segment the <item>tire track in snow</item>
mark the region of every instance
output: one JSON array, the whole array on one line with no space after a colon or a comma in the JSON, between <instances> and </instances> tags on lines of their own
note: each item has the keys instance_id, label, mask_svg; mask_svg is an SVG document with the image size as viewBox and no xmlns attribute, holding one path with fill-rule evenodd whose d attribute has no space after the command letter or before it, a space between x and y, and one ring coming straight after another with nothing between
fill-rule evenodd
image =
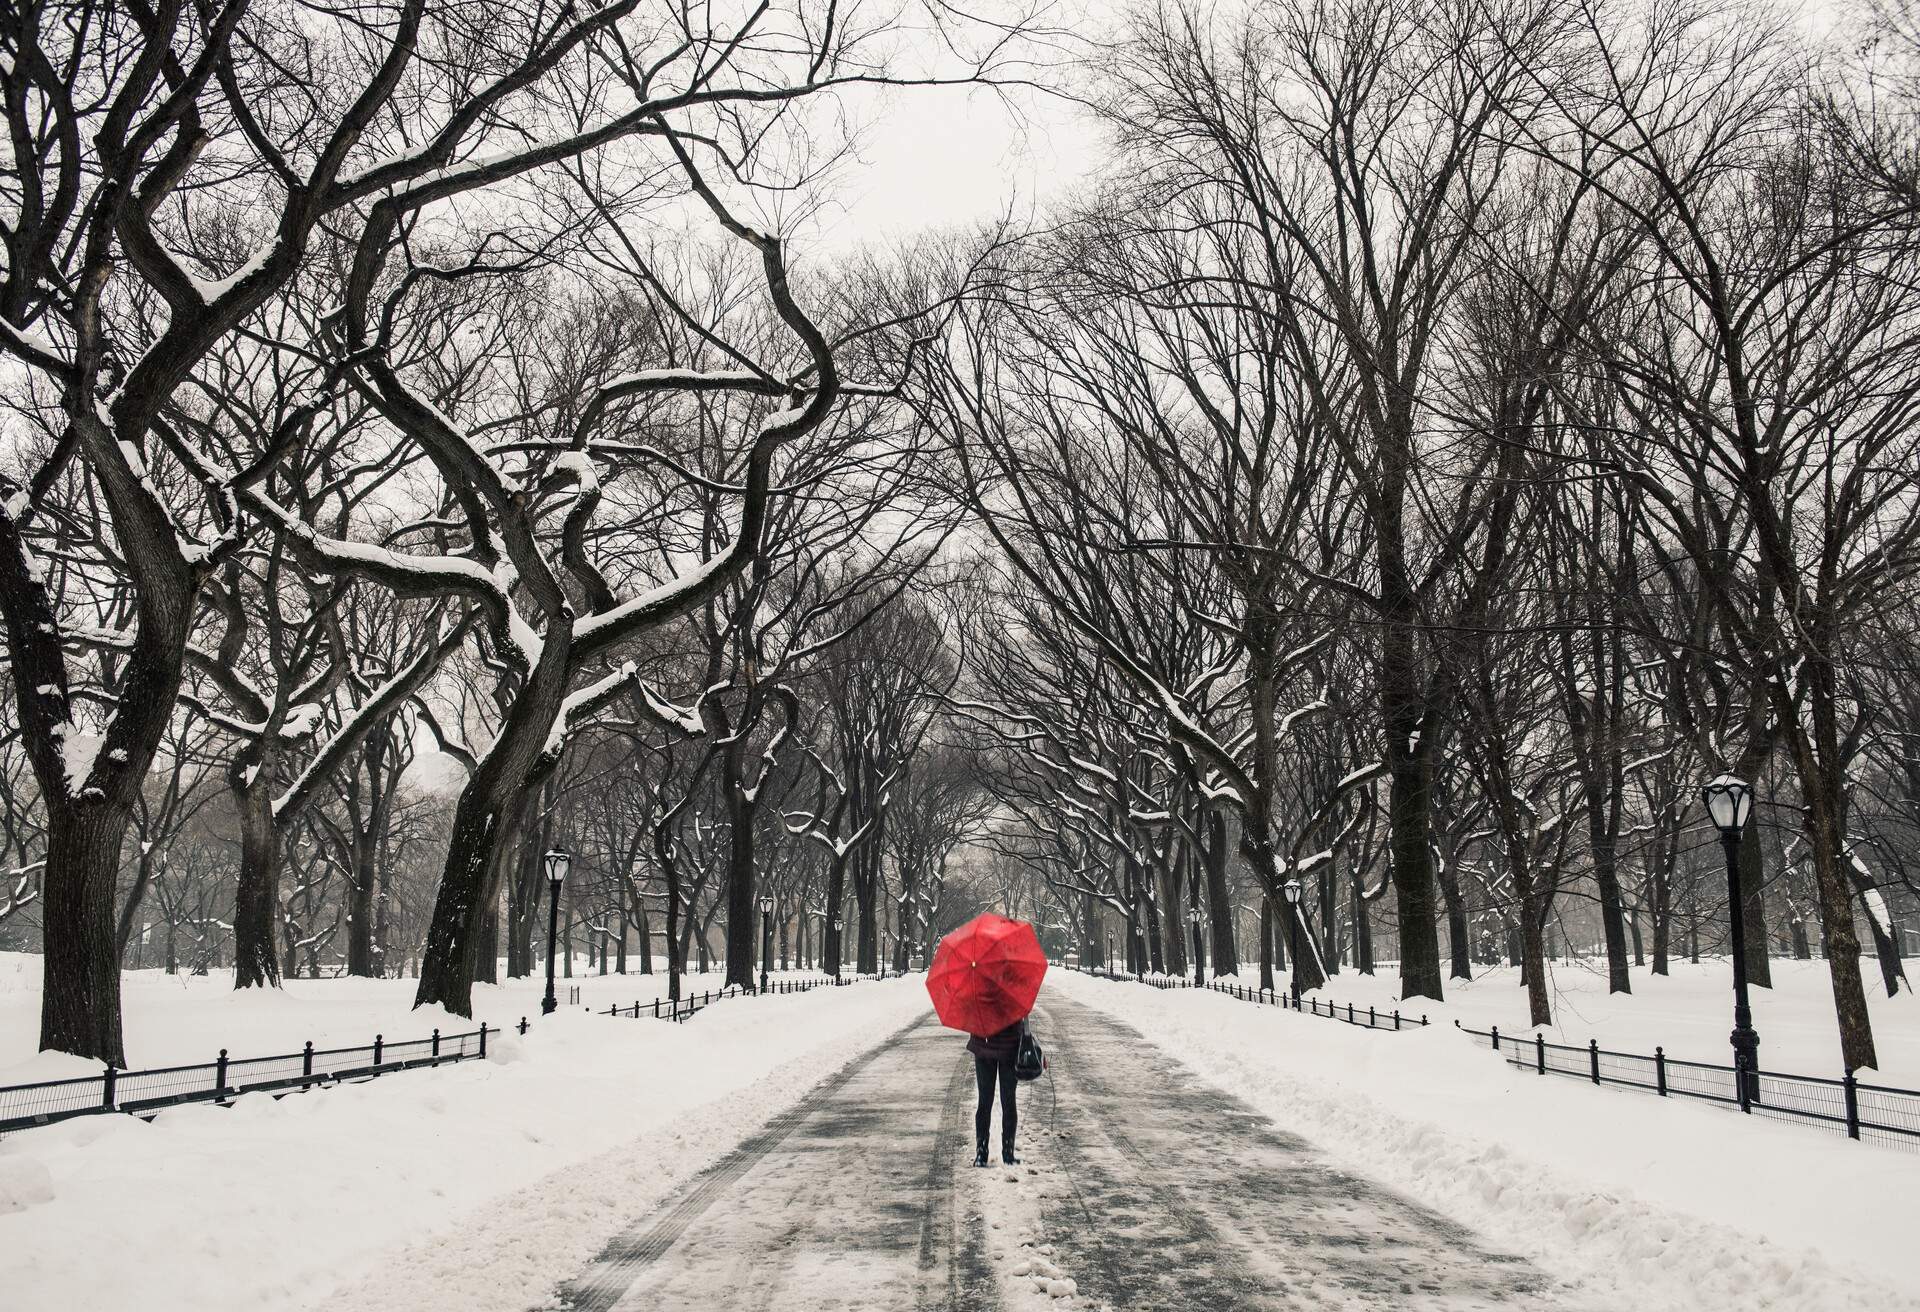
<instances>
[{"instance_id":1,"label":"tire track in snow","mask_svg":"<svg viewBox=\"0 0 1920 1312\"><path fill-rule=\"evenodd\" d=\"M833 1091L926 1021L916 1020L823 1079L805 1098L771 1120L726 1157L701 1174L688 1189L665 1213L646 1218L614 1238L586 1273L562 1288L560 1306L568 1312L609 1312L645 1270L665 1254L712 1205L810 1118Z\"/></svg>"},{"instance_id":2,"label":"tire track in snow","mask_svg":"<svg viewBox=\"0 0 1920 1312\"><path fill-rule=\"evenodd\" d=\"M1205 1083L1131 1029L1091 1008L1055 995L1041 1011L1041 1036L1059 1056L1053 1067L1063 1085L1063 1129L1054 1143L1074 1192L1067 1212L1049 1217L1048 1235L1084 1297L1135 1312L1179 1312L1196 1307L1222 1312L1301 1308L1434 1309L1538 1308L1556 1301L1545 1277L1512 1257L1484 1251L1471 1233L1407 1200L1332 1167L1297 1136L1287 1134L1232 1096Z\"/></svg>"},{"instance_id":3,"label":"tire track in snow","mask_svg":"<svg viewBox=\"0 0 1920 1312\"><path fill-rule=\"evenodd\" d=\"M887 1038L816 1085L801 1100L692 1183L666 1210L638 1222L612 1241L589 1269L563 1289L561 1306L572 1312L725 1308L732 1312L829 1308L991 1309L998 1304L980 1236L978 1209L963 1203L954 1176L972 1100L972 1064L959 1050L959 1036L941 1032L924 1017Z\"/></svg>"}]
</instances>

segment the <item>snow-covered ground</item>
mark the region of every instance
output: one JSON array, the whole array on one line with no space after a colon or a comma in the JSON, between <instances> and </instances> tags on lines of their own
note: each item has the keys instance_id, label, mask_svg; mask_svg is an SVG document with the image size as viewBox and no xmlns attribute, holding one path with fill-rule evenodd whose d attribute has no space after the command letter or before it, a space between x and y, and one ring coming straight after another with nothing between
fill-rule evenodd
<instances>
[{"instance_id":1,"label":"snow-covered ground","mask_svg":"<svg viewBox=\"0 0 1920 1312\"><path fill-rule=\"evenodd\" d=\"M1732 1026L1731 968L1727 960L1677 961L1664 979L1643 968L1631 971L1632 993L1608 995L1604 960L1586 958L1549 964L1555 1025L1542 1030L1548 1041L1583 1046L1595 1038L1603 1048L1649 1055L1661 1044L1670 1058L1731 1064L1728 1036ZM1775 987L1750 990L1763 1069L1836 1079L1843 1073L1827 963L1776 959L1771 963ZM1416 1016L1425 1013L1431 1021L1451 1027L1453 1021L1483 1031L1496 1024L1504 1035L1531 1036L1526 995L1516 968L1485 969L1472 981L1446 980L1446 1001L1401 1000L1397 963L1386 963L1371 977L1344 969L1313 997ZM1861 1073L1870 1082L1920 1089L1920 1000L1907 991L1888 999L1871 960L1862 962L1868 974L1868 1002L1881 1062L1877 1076ZM1258 983L1258 966L1243 964L1240 981ZM1279 971L1275 985L1285 992L1288 976ZM1920 961L1912 973L1920 981Z\"/></svg>"},{"instance_id":2,"label":"snow-covered ground","mask_svg":"<svg viewBox=\"0 0 1920 1312\"><path fill-rule=\"evenodd\" d=\"M38 1311L83 1306L284 1312L335 1305L435 1312L504 1306L501 1290L551 1289L584 1268L614 1231L662 1206L690 1177L795 1103L820 1079L927 1011L918 976L791 996L729 1000L684 1026L609 1018L576 1005L539 1019L540 980L478 989L476 1015L502 1027L533 1016L533 1032L496 1039L492 1059L292 1097L173 1109L149 1124L125 1117L86 1118L0 1140L0 1307ZM1517 1072L1449 1022L1526 1032L1520 989L1502 972L1451 990L1424 1032L1375 1033L1197 990L1161 991L1054 970L1046 989L1103 1010L1355 1173L1390 1187L1608 1307L1920 1310L1920 1282L1906 1248L1920 1157L1700 1105ZM223 976L193 979L140 971L126 978L128 1056L137 1065L293 1050L308 1037L321 1044L403 1039L468 1023L411 1007L412 981L290 981L285 991L234 993ZM1679 966L1668 981L1636 974L1632 998L1607 998L1604 978L1563 962L1555 974L1564 1039L1713 1059L1724 1048L1726 968ZM1775 963L1780 987L1755 998L1768 1064L1822 1073L1833 1042L1823 963ZM38 1009L38 959L0 956L0 1084L71 1061L32 1053ZM1920 1084L1915 1005L1906 997L1873 1004L1886 1080ZM584 1004L599 1009L653 997L663 977L577 975ZM1327 992L1341 1001L1394 1005L1391 970L1371 980L1344 972ZM1138 1089L1139 1115L1154 1115L1152 1085Z\"/></svg>"},{"instance_id":3,"label":"snow-covered ground","mask_svg":"<svg viewBox=\"0 0 1920 1312\"><path fill-rule=\"evenodd\" d=\"M1109 1012L1351 1170L1394 1188L1599 1298L1598 1306L1717 1310L1733 1307L1805 1310L1920 1308L1920 1275L1911 1257L1911 1199L1920 1187L1920 1157L1772 1121L1752 1120L1712 1107L1521 1073L1445 1025L1399 1034L1372 1032L1202 991L1161 991L1060 972L1047 985Z\"/></svg>"},{"instance_id":4,"label":"snow-covered ground","mask_svg":"<svg viewBox=\"0 0 1920 1312\"><path fill-rule=\"evenodd\" d=\"M288 979L282 989L235 991L228 970L200 977L145 969L122 974L124 1035L130 1067L212 1061L224 1046L235 1059L296 1051L309 1039L319 1047L370 1044L377 1033L392 1042L426 1037L437 1026L448 1032L473 1029L481 1020L498 1029L539 1017L545 976L474 987L474 1020L453 1017L436 1008L413 1010L416 979ZM36 1058L40 1016L41 959L36 955L0 952L0 1085L68 1074L68 1064ZM570 987L580 990L580 1008L602 1011L666 996L666 975L589 975L581 958L573 980L556 980L556 994L565 1009ZM724 988L723 972L683 976L683 998ZM772 979L819 979L819 972L773 972Z\"/></svg>"},{"instance_id":5,"label":"snow-covered ground","mask_svg":"<svg viewBox=\"0 0 1920 1312\"><path fill-rule=\"evenodd\" d=\"M353 1307L429 1307L413 1297L392 1302L381 1291L411 1287L398 1274L434 1259L436 1308L469 1308L460 1290L512 1275L554 1283L581 1267L622 1220L643 1212L845 1061L927 1009L923 981L913 977L784 996L727 1001L685 1025L607 1018L573 1007L540 1021L536 988L489 989L476 1014L500 1023L533 1014L534 1030L495 1042L491 1059L288 1097L244 1096L231 1107L185 1106L149 1122L118 1116L87 1117L0 1139L0 1306L36 1312L82 1307L209 1311L321 1307L342 1286L354 1286ZM319 1041L415 1036L436 1022L407 1008L411 982L292 982L283 995L236 995L220 980L167 980L128 981L128 1045L136 1064L228 1045L236 1054ZM8 1057L32 1046L19 1010L37 1011L37 993L17 988L0 1005ZM632 1001L642 976L599 998L597 977L577 981L595 1005Z\"/></svg>"}]
</instances>

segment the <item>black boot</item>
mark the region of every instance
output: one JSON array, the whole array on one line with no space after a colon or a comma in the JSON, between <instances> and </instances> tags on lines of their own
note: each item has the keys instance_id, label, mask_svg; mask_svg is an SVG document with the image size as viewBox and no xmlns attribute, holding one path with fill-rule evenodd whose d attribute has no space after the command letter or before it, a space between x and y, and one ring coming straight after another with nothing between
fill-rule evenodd
<instances>
[{"instance_id":1,"label":"black boot","mask_svg":"<svg viewBox=\"0 0 1920 1312\"><path fill-rule=\"evenodd\" d=\"M988 1167L989 1161L988 1140L983 1137L977 1140L977 1150L973 1165L977 1167Z\"/></svg>"},{"instance_id":2,"label":"black boot","mask_svg":"<svg viewBox=\"0 0 1920 1312\"><path fill-rule=\"evenodd\" d=\"M1004 1137L1002 1141L1002 1160L1004 1164L1011 1165L1020 1164L1020 1159L1015 1155L1012 1137ZM984 1155L984 1144L982 1150Z\"/></svg>"}]
</instances>

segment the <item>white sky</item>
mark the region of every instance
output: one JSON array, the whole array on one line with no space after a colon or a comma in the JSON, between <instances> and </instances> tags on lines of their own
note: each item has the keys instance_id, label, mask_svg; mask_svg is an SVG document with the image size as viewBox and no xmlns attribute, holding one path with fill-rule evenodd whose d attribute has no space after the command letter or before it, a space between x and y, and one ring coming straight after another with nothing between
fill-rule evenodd
<instances>
[{"instance_id":1,"label":"white sky","mask_svg":"<svg viewBox=\"0 0 1920 1312\"><path fill-rule=\"evenodd\" d=\"M1096 169L1103 151L1100 132L1085 113L1064 100L1020 87L1003 96L980 88L917 88L890 93L883 101L853 107L866 123L856 160L848 161L832 190L833 201L798 234L828 250L891 244L924 231L989 221L1011 210L1019 216L1060 197Z\"/></svg>"}]
</instances>

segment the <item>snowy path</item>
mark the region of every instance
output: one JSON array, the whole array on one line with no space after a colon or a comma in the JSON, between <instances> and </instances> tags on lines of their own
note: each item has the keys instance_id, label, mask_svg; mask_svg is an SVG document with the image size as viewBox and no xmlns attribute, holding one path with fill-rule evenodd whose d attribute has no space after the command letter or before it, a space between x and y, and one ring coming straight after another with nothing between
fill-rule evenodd
<instances>
[{"instance_id":1,"label":"snowy path","mask_svg":"<svg viewBox=\"0 0 1920 1312\"><path fill-rule=\"evenodd\" d=\"M578 1312L701 1309L1019 1309L1044 1305L1139 1312L1256 1309L1466 1309L1553 1304L1549 1282L1516 1260L1486 1253L1467 1232L1397 1196L1332 1168L1307 1145L1189 1072L1113 1018L1054 993L1039 1008L1034 1027L1048 1047L1056 1091L1043 1082L1023 1088L1020 1170L969 1168L972 1070L958 1037L925 1019L884 1040L691 1184L674 1203L622 1234L563 1294L563 1306Z\"/></svg>"}]
</instances>

